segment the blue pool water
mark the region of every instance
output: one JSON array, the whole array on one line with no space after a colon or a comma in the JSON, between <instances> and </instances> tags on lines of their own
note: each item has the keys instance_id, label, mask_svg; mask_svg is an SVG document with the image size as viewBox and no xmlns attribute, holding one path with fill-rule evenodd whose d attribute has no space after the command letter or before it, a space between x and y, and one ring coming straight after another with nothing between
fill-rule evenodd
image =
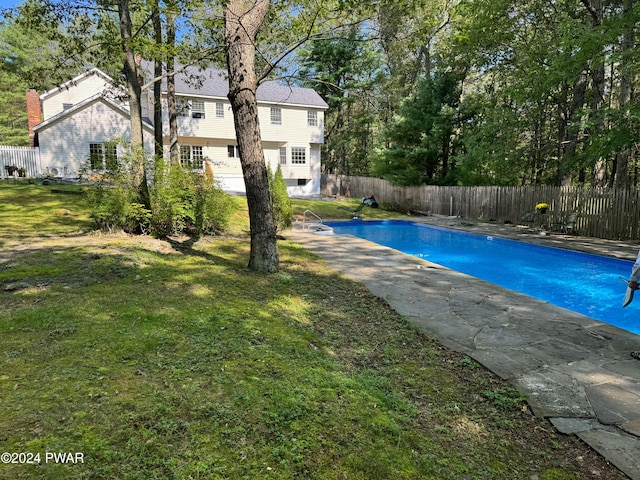
<instances>
[{"instance_id":1,"label":"blue pool water","mask_svg":"<svg viewBox=\"0 0 640 480\"><path fill-rule=\"evenodd\" d=\"M626 287L619 277L628 278L634 262L499 238L469 233L403 221L352 221L348 222L325 222L338 234L351 234L475 277L585 315L640 335L640 291L634 302L623 310L621 306Z\"/></svg>"}]
</instances>

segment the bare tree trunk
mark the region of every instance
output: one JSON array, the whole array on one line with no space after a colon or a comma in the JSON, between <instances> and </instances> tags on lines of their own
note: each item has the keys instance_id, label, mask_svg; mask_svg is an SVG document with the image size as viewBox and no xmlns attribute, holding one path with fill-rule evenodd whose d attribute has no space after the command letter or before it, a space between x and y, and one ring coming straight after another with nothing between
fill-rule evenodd
<instances>
[{"instance_id":1,"label":"bare tree trunk","mask_svg":"<svg viewBox=\"0 0 640 480\"><path fill-rule=\"evenodd\" d=\"M120 31L123 44L124 62L124 74L127 82L131 127L131 150L134 185L137 191L138 201L146 207L150 209L150 199L145 168L145 157L143 137L141 102L141 84L138 72L136 57L131 47L132 39L132 25L128 0L118 0L118 7Z\"/></svg>"},{"instance_id":2,"label":"bare tree trunk","mask_svg":"<svg viewBox=\"0 0 640 480\"><path fill-rule=\"evenodd\" d=\"M266 165L262 148L256 96L258 81L255 70L255 40L269 7L269 0L229 0L225 9L225 43L229 73L229 99L233 110L236 135L245 184L250 219L251 241L251 249L248 267L253 270L261 272L277 272L279 264L275 223L273 217Z\"/></svg>"},{"instance_id":3,"label":"bare tree trunk","mask_svg":"<svg viewBox=\"0 0 640 480\"><path fill-rule=\"evenodd\" d=\"M598 135L604 128L603 121L599 114L604 102L605 78L605 68L603 56L603 52L599 52L597 56L592 59L590 67L592 85L591 92L590 115L596 119L591 130L590 135ZM588 22L594 30L602 25L604 12L602 0L582 0L583 5L586 7L590 17ZM593 185L600 186L604 184L606 172L606 159L601 157L597 159L592 168L591 176Z\"/></svg>"},{"instance_id":4,"label":"bare tree trunk","mask_svg":"<svg viewBox=\"0 0 640 480\"><path fill-rule=\"evenodd\" d=\"M556 185L563 186L570 185L572 180L572 171L573 163L577 150L579 131L579 120L580 110L584 105L587 83L587 74L584 70L576 81L573 88L573 96L568 111L559 114L558 127L559 154L560 160L557 177Z\"/></svg>"},{"instance_id":5,"label":"bare tree trunk","mask_svg":"<svg viewBox=\"0 0 640 480\"><path fill-rule=\"evenodd\" d=\"M163 134L162 115L161 92L161 80L159 80L163 74L162 61L159 57L154 60L154 78L158 79L154 85L154 109L153 113L154 129L154 154L157 159L163 157ZM155 0L152 9L152 20L154 32L154 42L159 48L162 44L162 30L159 4L159 0Z\"/></svg>"},{"instance_id":6,"label":"bare tree trunk","mask_svg":"<svg viewBox=\"0 0 640 480\"><path fill-rule=\"evenodd\" d=\"M173 73L175 70L175 57L174 52L176 35L175 28L175 21L176 15L172 10L167 13L167 42L168 50L166 66L168 74L167 79L167 102L169 122L169 153L171 166L180 164L180 155L178 125L177 116L178 118L175 84L175 77ZM175 8L175 4L171 4L171 8Z\"/></svg>"},{"instance_id":7,"label":"bare tree trunk","mask_svg":"<svg viewBox=\"0 0 640 480\"><path fill-rule=\"evenodd\" d=\"M591 134L596 136L603 131L604 127L600 112L604 103L605 77L605 67L603 62L598 65L592 67L591 75L592 79L592 95L590 109L590 115L594 115L597 119L592 128ZM596 161L592 169L592 182L594 186L603 186L606 181L606 159L600 156Z\"/></svg>"},{"instance_id":8,"label":"bare tree trunk","mask_svg":"<svg viewBox=\"0 0 640 480\"><path fill-rule=\"evenodd\" d=\"M633 0L624 0L623 5L623 13L626 22L623 33L621 62L620 69L620 88L619 109L626 109L631 102L632 88L632 74L630 71L630 60L628 54L634 47L635 41L634 24L630 19L633 8ZM619 188L625 188L629 186L630 181L628 169L629 169L630 147L626 147L616 155L616 169L614 181L615 186Z\"/></svg>"}]
</instances>

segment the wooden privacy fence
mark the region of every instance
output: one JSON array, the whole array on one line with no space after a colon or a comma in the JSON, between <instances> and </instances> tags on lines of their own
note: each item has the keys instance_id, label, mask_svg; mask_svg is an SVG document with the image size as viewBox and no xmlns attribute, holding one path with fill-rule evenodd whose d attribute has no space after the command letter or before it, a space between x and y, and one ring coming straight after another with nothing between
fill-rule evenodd
<instances>
[{"instance_id":1,"label":"wooden privacy fence","mask_svg":"<svg viewBox=\"0 0 640 480\"><path fill-rule=\"evenodd\" d=\"M25 177L35 177L42 174L39 150L39 148L7 146L0 146L0 178L11 178L8 173L6 166L12 166L19 169L22 168L26 170ZM13 173L13 177L18 177L18 172Z\"/></svg>"},{"instance_id":2,"label":"wooden privacy fence","mask_svg":"<svg viewBox=\"0 0 640 480\"><path fill-rule=\"evenodd\" d=\"M484 187L461 187L424 185L407 187L395 186L384 180L367 177L352 177L337 175L322 175L321 192L326 195L340 195L354 197L373 195L379 203L391 204L404 209L489 221L522 223L538 203L546 203L550 206L548 215L543 221L546 226L561 226L572 212L577 213L576 232L582 235L600 238L623 240L640 240L640 192L637 188L622 189L541 186L509 187L488 186Z\"/></svg>"}]
</instances>

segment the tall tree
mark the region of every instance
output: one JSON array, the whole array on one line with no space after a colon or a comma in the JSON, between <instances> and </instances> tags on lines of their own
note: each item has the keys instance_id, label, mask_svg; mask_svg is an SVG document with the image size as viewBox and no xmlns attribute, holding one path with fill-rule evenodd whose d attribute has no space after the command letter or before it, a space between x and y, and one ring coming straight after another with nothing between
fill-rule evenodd
<instances>
[{"instance_id":1,"label":"tall tree","mask_svg":"<svg viewBox=\"0 0 640 480\"><path fill-rule=\"evenodd\" d=\"M460 96L459 82L454 74L449 72L435 72L434 77L428 77L420 81L416 94L403 103L398 114L387 130L389 141L389 147L380 151L376 160L375 171L381 176L397 184L412 185L427 183L450 183L454 181L450 176L450 161L454 139L454 133L458 125L457 114Z\"/></svg>"},{"instance_id":2,"label":"tall tree","mask_svg":"<svg viewBox=\"0 0 640 480\"><path fill-rule=\"evenodd\" d=\"M421 0L388 0L378 4L376 19L375 23L381 50L385 56L388 73L388 83L386 87L389 94L388 101L392 110L396 110L401 100L414 93L421 78L429 77L441 55L446 53L440 48L436 48L448 31L456 0L432 0L428 2Z\"/></svg>"},{"instance_id":3,"label":"tall tree","mask_svg":"<svg viewBox=\"0 0 640 480\"><path fill-rule=\"evenodd\" d=\"M145 156L142 117L141 95L142 97L141 82L138 61L133 44L134 39L129 0L118 0L118 12L124 62L123 72L127 83L131 128L131 135L130 144L132 160L132 172L134 185L137 191L138 202L147 208L151 207L145 162Z\"/></svg>"},{"instance_id":4,"label":"tall tree","mask_svg":"<svg viewBox=\"0 0 640 480\"><path fill-rule=\"evenodd\" d=\"M513 146L486 143L485 147L524 156L519 177L524 181L570 183L577 165L582 161L583 119L589 76L589 56L580 41L586 29L585 9L574 2L554 2L497 0L490 2L462 1L461 15L451 39L456 60L468 68L466 90L485 97L487 107L498 110L484 115L484 122L504 121L509 123L489 129L510 133L499 135L495 140L512 142ZM468 151L479 152L478 145L472 147L468 142L474 138L482 142L482 138L472 133L465 141ZM513 166L517 158L509 157L501 159Z\"/></svg>"},{"instance_id":5,"label":"tall tree","mask_svg":"<svg viewBox=\"0 0 640 480\"><path fill-rule=\"evenodd\" d=\"M236 135L245 184L250 221L251 250L248 267L253 270L261 272L277 272L279 265L276 232L269 189L268 175L262 147L256 95L259 79L256 74L255 64L256 48L256 38L269 9L269 0L228 0L224 9L225 29L225 46L229 77L229 98L234 116Z\"/></svg>"},{"instance_id":6,"label":"tall tree","mask_svg":"<svg viewBox=\"0 0 640 480\"><path fill-rule=\"evenodd\" d=\"M157 80L154 86L153 107L154 143L154 154L157 159L163 157L163 125L161 81ZM163 45L162 22L159 0L154 0L152 7L152 19L154 43L158 46ZM164 70L163 65L163 59L156 56L154 60L154 78L159 79L163 77Z\"/></svg>"},{"instance_id":7,"label":"tall tree","mask_svg":"<svg viewBox=\"0 0 640 480\"><path fill-rule=\"evenodd\" d=\"M631 69L633 64L631 55L635 46L635 23L633 15L634 7L634 0L623 0L622 14L623 18L621 22L622 34L620 53L619 103L619 107L623 117L627 117L630 110L633 90L633 73ZM628 186L630 182L628 171L629 163L633 146L624 141L615 154L615 158L613 182L616 187L623 188ZM636 136L632 134L628 134L625 138L632 138Z\"/></svg>"},{"instance_id":8,"label":"tall tree","mask_svg":"<svg viewBox=\"0 0 640 480\"><path fill-rule=\"evenodd\" d=\"M322 166L324 172L360 175L369 173L369 151L374 146L373 127L377 113L376 84L382 76L380 56L372 47L372 43L361 34L358 27L352 25L343 32L338 32L335 38L320 39L312 41L310 47L299 52L298 56L303 67L300 73L304 85L312 87L322 96L329 106L325 119L325 143L322 150Z\"/></svg>"},{"instance_id":9,"label":"tall tree","mask_svg":"<svg viewBox=\"0 0 640 480\"><path fill-rule=\"evenodd\" d=\"M75 76L81 69L81 64L88 59L88 55L79 53L76 57L69 51L73 47L66 30L74 30L74 15L68 19L68 28L63 25L63 14L55 6L44 0L27 0L12 11L8 11L0 23L0 49L3 53L0 59L0 68L17 76L30 87L42 92ZM77 25L75 30L80 30Z\"/></svg>"},{"instance_id":10,"label":"tall tree","mask_svg":"<svg viewBox=\"0 0 640 480\"><path fill-rule=\"evenodd\" d=\"M0 70L0 145L23 146L29 146L29 140L27 122L27 115L25 105L25 93L28 87L16 74Z\"/></svg>"},{"instance_id":11,"label":"tall tree","mask_svg":"<svg viewBox=\"0 0 640 480\"><path fill-rule=\"evenodd\" d=\"M170 163L173 165L178 165L180 160L179 137L178 132L178 108L176 96L175 81L175 77L174 73L176 68L175 55L176 29L175 30L176 14L176 6L172 1L170 7L167 13L167 25L166 29L167 35L167 51L166 66L169 73L167 76L167 100L169 123L169 149Z\"/></svg>"}]
</instances>

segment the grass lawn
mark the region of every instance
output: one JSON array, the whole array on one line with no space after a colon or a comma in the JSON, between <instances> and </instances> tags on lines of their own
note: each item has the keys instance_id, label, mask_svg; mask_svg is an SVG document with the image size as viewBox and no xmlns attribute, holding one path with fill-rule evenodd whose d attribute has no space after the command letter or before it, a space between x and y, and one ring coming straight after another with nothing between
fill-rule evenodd
<instances>
[{"instance_id":1,"label":"grass lawn","mask_svg":"<svg viewBox=\"0 0 640 480\"><path fill-rule=\"evenodd\" d=\"M353 212L357 207L361 205L360 199L344 199L313 200L293 199L292 202L295 215L302 215L307 209L318 215L323 219L348 220L353 217ZM362 218L371 220L376 219L383 219L409 217L404 213L400 213L396 211L389 211L382 208L373 209L366 206L359 214ZM308 215L307 220L313 220L313 217Z\"/></svg>"},{"instance_id":2,"label":"grass lawn","mask_svg":"<svg viewBox=\"0 0 640 480\"><path fill-rule=\"evenodd\" d=\"M618 479L626 478L576 439L557 434L545 420L533 417L518 393L468 358L450 351L418 331L360 285L341 276L299 245L285 240L280 242L281 272L266 276L249 273L246 204L241 197L229 237L207 237L193 243L183 239L165 240L90 232L91 225L80 195L52 192L50 187L0 184L0 452L26 452L34 457L15 457L16 463L0 464L0 479L358 479L516 480ZM310 208L325 217L350 218L340 207L357 206L357 200L324 202L294 201L296 214ZM365 213L370 219L398 215L380 209ZM55 464L51 453L71 452L65 464ZM40 463L20 464L29 459Z\"/></svg>"}]
</instances>

